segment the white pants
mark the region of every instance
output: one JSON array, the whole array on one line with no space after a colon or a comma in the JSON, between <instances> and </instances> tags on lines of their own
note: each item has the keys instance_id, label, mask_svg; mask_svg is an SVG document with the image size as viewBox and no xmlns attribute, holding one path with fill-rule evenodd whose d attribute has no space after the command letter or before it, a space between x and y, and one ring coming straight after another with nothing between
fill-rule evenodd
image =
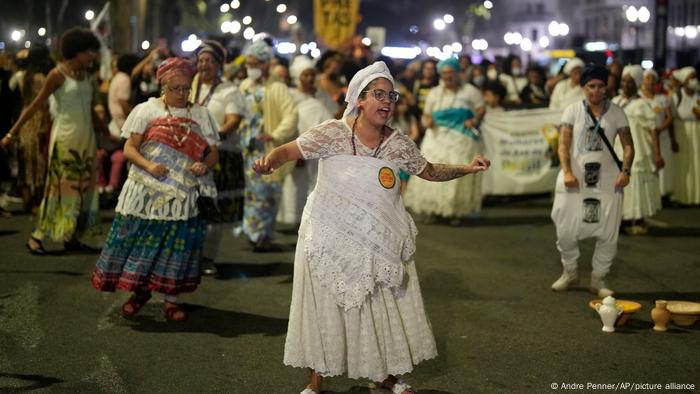
<instances>
[{"instance_id":1,"label":"white pants","mask_svg":"<svg viewBox=\"0 0 700 394\"><path fill-rule=\"evenodd\" d=\"M617 244L622 213L623 199L622 193L585 193L577 192L556 192L551 216L555 224L557 235L557 248L561 255L561 262L565 269L572 270L577 268L580 251L578 245L579 240L590 238L596 238L596 243L592 261L592 271L603 276L608 273L617 252Z\"/></svg>"}]
</instances>

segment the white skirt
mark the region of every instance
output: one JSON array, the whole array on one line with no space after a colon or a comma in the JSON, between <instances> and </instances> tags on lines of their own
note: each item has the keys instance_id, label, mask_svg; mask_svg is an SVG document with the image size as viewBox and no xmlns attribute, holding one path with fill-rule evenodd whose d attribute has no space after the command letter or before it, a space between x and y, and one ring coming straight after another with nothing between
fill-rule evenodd
<instances>
[{"instance_id":1,"label":"white skirt","mask_svg":"<svg viewBox=\"0 0 700 394\"><path fill-rule=\"evenodd\" d=\"M482 177L480 173L465 176L448 182L430 182L413 175L409 180L404 199L406 207L416 214L431 214L446 217L460 217L479 212L481 208L481 201ZM428 129L420 151L430 163L452 164L464 164L470 162L480 149L479 143L468 137L442 127Z\"/></svg>"},{"instance_id":2,"label":"white skirt","mask_svg":"<svg viewBox=\"0 0 700 394\"><path fill-rule=\"evenodd\" d=\"M661 196L665 196L671 194L673 191L673 179L675 154L673 153L670 135L668 129L659 135L660 152L665 163L665 167L658 171L659 177L659 184Z\"/></svg>"},{"instance_id":3,"label":"white skirt","mask_svg":"<svg viewBox=\"0 0 700 394\"><path fill-rule=\"evenodd\" d=\"M406 279L402 289L398 292L378 286L362 305L347 311L337 305L330 291L312 277L306 255L306 226L302 222L295 257L292 300L283 361L285 365L313 369L322 376L334 376L346 374L350 378L367 378L374 381L381 381L389 375L400 375L413 371L413 366L424 360L436 357L437 351L430 323L425 312L414 262L405 265Z\"/></svg>"},{"instance_id":4,"label":"white skirt","mask_svg":"<svg viewBox=\"0 0 700 394\"><path fill-rule=\"evenodd\" d=\"M679 151L676 156L676 160L674 163L674 178L673 183L674 189L671 199L682 204L692 205L696 205L700 204L700 121L696 120L686 121L675 120L674 128L679 146Z\"/></svg>"},{"instance_id":5,"label":"white skirt","mask_svg":"<svg viewBox=\"0 0 700 394\"><path fill-rule=\"evenodd\" d=\"M631 175L629 184L625 188L623 204L623 220L636 220L651 216L658 212L662 206L658 175L651 172L636 172Z\"/></svg>"}]
</instances>

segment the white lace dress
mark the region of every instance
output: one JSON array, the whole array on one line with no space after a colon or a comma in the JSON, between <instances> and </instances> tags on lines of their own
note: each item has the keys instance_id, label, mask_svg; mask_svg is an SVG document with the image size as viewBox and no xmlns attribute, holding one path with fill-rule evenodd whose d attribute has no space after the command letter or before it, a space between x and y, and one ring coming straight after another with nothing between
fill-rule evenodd
<instances>
[{"instance_id":1,"label":"white lace dress","mask_svg":"<svg viewBox=\"0 0 700 394\"><path fill-rule=\"evenodd\" d=\"M340 307L330 288L333 284L332 278L318 278L311 273L307 250L313 247L314 240L306 220L309 215L305 211L300 230L295 259L293 290L284 356L284 364L295 367L311 368L323 376L333 376L346 374L351 378L367 378L377 381L383 380L388 374L399 375L412 371L414 365L438 355L430 323L425 313L415 266L412 260L405 264L405 279L398 292L378 284L359 306L348 308ZM326 158L337 155L352 155L351 130L344 120L329 120L301 135L296 141L305 159ZM413 142L401 131L395 131L383 142L376 157L394 164L410 174L417 174L424 170L427 163ZM358 156L372 156L376 150L365 147L359 140L355 139Z\"/></svg>"}]
</instances>

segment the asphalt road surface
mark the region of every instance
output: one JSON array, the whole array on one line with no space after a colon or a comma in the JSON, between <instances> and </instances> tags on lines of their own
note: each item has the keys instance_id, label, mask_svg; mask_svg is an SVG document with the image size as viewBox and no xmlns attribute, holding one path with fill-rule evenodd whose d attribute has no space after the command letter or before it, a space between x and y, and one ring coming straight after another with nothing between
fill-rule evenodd
<instances>
[{"instance_id":1,"label":"asphalt road surface","mask_svg":"<svg viewBox=\"0 0 700 394\"><path fill-rule=\"evenodd\" d=\"M549 289L561 270L549 213L551 202L546 199L500 203L486 207L481 216L456 225L445 223L419 224L417 265L424 299L438 345L439 357L419 364L405 379L421 393L553 393L558 391L597 392L629 391L650 392L700 392L700 322L690 327L671 326L667 333L653 332L650 312L656 299L700 301L700 208L667 208L654 218L649 236L620 237L619 252L608 281L619 297L643 304L627 325L610 334L603 333L598 315L586 306L593 296L586 291L593 241L582 242L582 287L561 294ZM228 235L222 242L216 277L205 277L196 292L180 297L191 316L184 324L165 321L161 296L156 295L134 319L124 319L118 311L129 294L96 292L89 284L97 255L63 253L60 244L46 244L52 254L41 257L28 254L24 245L32 225L30 216L20 215L0 220L0 393L299 393L307 383L308 371L284 366L282 358L292 286L293 254L296 237L293 227L278 226L275 253L254 254L245 240ZM325 393L369 393L368 381L338 377L325 379ZM103 210L105 232L113 214Z\"/></svg>"}]
</instances>

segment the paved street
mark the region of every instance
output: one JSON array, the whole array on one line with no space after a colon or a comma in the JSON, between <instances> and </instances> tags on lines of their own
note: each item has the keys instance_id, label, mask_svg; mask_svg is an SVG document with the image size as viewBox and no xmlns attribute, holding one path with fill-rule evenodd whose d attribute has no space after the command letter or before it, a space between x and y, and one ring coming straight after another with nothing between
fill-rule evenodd
<instances>
[{"instance_id":1,"label":"paved street","mask_svg":"<svg viewBox=\"0 0 700 394\"><path fill-rule=\"evenodd\" d=\"M653 333L650 312L655 299L700 300L700 208L666 209L656 217L649 235L640 237L621 236L618 255L609 282L622 298L639 301L644 306L627 325L613 334L602 333L598 316L586 305L594 297L582 287L559 295L548 288L561 273L549 213L549 199L494 204L485 208L482 216L457 226L445 224L419 225L417 265L424 298L438 345L439 357L419 365L406 379L421 393L542 393L560 391L563 384L581 384L584 392L607 392L587 384L614 384L630 392L631 384L663 385L649 392L700 392L700 322L689 328L672 327L667 333ZM30 216L22 215L0 220L0 393L298 393L305 386L308 372L281 365L290 299L295 235L291 228L279 228L276 253L254 254L244 240L228 237L222 243L218 277L205 277L197 292L181 297L191 315L185 323L166 322L162 310L162 296L156 295L135 319L123 319L119 312L127 293L101 293L91 288L90 277L97 255L63 253L59 244L46 244L52 255L41 257L29 255L24 245L31 227ZM326 393L368 393L368 382L337 378L326 379ZM587 285L593 241L582 243L582 284ZM673 390L669 383L694 384L695 390ZM104 225L106 232L112 213L105 211Z\"/></svg>"}]
</instances>

